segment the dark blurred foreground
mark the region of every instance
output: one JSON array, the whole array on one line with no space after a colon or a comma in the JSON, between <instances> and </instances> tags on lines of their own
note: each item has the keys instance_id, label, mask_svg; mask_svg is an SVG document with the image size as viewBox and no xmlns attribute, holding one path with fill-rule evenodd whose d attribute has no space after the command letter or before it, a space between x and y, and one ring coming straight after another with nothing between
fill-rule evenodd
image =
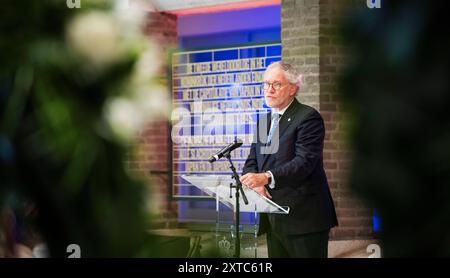
<instances>
[{"instance_id":1,"label":"dark blurred foreground","mask_svg":"<svg viewBox=\"0 0 450 278\"><path fill-rule=\"evenodd\" d=\"M365 9L356 14L347 25L345 35L350 56L349 65L342 79L341 87L352 124L351 140L354 151L353 172L351 179L352 188L368 200L370 204L378 210L382 221L382 251L384 257L423 256L450 256L450 66L450 33L445 22L448 17L448 9L438 1L384 1L381 9Z\"/></svg>"},{"instance_id":2,"label":"dark blurred foreground","mask_svg":"<svg viewBox=\"0 0 450 278\"><path fill-rule=\"evenodd\" d=\"M2 34L0 40L0 111L1 117L0 128L0 207L2 211L2 219L0 228L0 257L32 256L31 250L39 244L45 244L51 257L67 257L75 251L68 245L77 244L82 257L154 257L159 255L151 239L145 232L148 228L150 219L145 209L144 197L146 196L143 183L129 177L124 168L123 162L128 146L115 136L103 115L106 101L126 90L127 79L139 53L126 53L113 60L88 60L88 56L78 56L68 44L66 30L69 21L79 14L94 10L101 13L90 17L104 20L97 25L108 28L109 1L83 1L83 9L68 9L64 1L30 1L20 0L2 4L0 14ZM90 45L93 51L101 45Z\"/></svg>"}]
</instances>

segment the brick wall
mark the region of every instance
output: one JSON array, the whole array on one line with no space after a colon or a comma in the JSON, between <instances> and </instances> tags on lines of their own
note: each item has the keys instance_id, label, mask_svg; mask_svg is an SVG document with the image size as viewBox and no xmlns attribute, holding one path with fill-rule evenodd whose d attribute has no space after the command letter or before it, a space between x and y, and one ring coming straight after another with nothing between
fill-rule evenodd
<instances>
[{"instance_id":1,"label":"brick wall","mask_svg":"<svg viewBox=\"0 0 450 278\"><path fill-rule=\"evenodd\" d=\"M324 119L326 128L326 134L324 152L324 160L325 168L336 207L340 226L332 230L331 239L363 238L372 236L372 211L361 204L357 198L352 195L347 186L347 177L351 163L351 154L346 146L344 138L345 127L344 112L339 102L339 96L337 92L337 78L346 61L346 56L338 35L338 26L348 13L350 8L356 5L365 5L365 1L299 0L282 0L282 31L283 59L296 65L304 75L304 85L298 97L300 101L316 108L320 111Z\"/></svg>"},{"instance_id":2,"label":"brick wall","mask_svg":"<svg viewBox=\"0 0 450 278\"><path fill-rule=\"evenodd\" d=\"M158 120L150 123L138 134L136 148L130 156L128 164L128 168L142 177L148 184L150 193L148 205L151 212L159 212L158 219L153 224L157 227L168 227L175 223L176 219L177 206L176 202L171 202L168 190L170 169L169 164L170 145L169 147L170 132L167 120ZM161 52L161 57L168 57L167 49L177 47L177 19L174 15L163 13L150 13L146 24L143 31L150 37L152 41L158 45ZM167 86L167 94L170 94L170 90L167 84L170 84L167 78L168 66L167 59L162 59L164 63L161 65L160 74L160 81Z\"/></svg>"},{"instance_id":3,"label":"brick wall","mask_svg":"<svg viewBox=\"0 0 450 278\"><path fill-rule=\"evenodd\" d=\"M176 47L178 42L177 31L177 19L176 15L165 13L150 13L148 19L146 26L144 28L144 33L148 35L160 46L163 51L167 51L171 47ZM167 57L166 55L162 57Z\"/></svg>"},{"instance_id":4,"label":"brick wall","mask_svg":"<svg viewBox=\"0 0 450 278\"><path fill-rule=\"evenodd\" d=\"M284 61L294 64L302 72L304 85L301 91L301 101L318 109L320 101L319 94L319 60L320 56L319 37L319 6L314 4L319 0L305 1L309 3L300 5L294 0L287 1L282 1L282 39L283 51L282 56Z\"/></svg>"}]
</instances>

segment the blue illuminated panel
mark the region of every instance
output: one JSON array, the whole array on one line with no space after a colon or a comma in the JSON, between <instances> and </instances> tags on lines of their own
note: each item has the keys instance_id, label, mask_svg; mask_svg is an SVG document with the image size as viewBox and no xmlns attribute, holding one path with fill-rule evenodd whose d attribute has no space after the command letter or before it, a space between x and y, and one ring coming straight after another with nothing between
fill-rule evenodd
<instances>
[{"instance_id":1,"label":"blue illuminated panel","mask_svg":"<svg viewBox=\"0 0 450 278\"><path fill-rule=\"evenodd\" d=\"M225 160L220 160L212 164L208 163L208 158L215 152L231 142L237 137L244 141L244 146L232 152L232 158L238 173L242 173L242 169L249 152L250 145L253 139L253 133L260 114L269 112L264 102L263 92L261 84L266 67L272 62L281 60L281 44L262 45L173 53L172 58L172 83L173 101L172 133L173 147L172 151L173 163L173 193L175 197L190 197L207 196L205 194L182 179L181 174L205 174L230 175L229 163Z\"/></svg>"}]
</instances>

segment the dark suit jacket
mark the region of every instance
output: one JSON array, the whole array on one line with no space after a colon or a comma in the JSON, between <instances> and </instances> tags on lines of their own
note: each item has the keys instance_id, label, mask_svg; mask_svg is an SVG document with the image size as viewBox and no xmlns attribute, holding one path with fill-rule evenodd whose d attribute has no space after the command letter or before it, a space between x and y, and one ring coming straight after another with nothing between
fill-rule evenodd
<instances>
[{"instance_id":1,"label":"dark suit jacket","mask_svg":"<svg viewBox=\"0 0 450 278\"><path fill-rule=\"evenodd\" d=\"M249 156L244 165L243 174L254 172L264 172L270 170L273 174L275 181L275 189L269 189L273 201L282 206L290 206L290 211L289 215L273 214L260 214L260 234L266 232L268 222L272 230L280 235L303 234L327 230L337 225L336 213L323 166L323 146L325 134L324 122L320 114L313 108L300 103L295 98L281 118L279 124L279 150L269 155L260 153L265 144L258 138L257 142L252 144ZM261 121L257 124L257 135L260 127ZM270 116L267 121L270 125Z\"/></svg>"}]
</instances>

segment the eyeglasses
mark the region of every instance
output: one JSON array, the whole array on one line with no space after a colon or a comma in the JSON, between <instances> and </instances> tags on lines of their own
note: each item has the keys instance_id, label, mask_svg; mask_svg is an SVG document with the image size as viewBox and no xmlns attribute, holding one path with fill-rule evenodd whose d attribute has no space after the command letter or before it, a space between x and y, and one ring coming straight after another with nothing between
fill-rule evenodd
<instances>
[{"instance_id":1,"label":"eyeglasses","mask_svg":"<svg viewBox=\"0 0 450 278\"><path fill-rule=\"evenodd\" d=\"M271 83L267 82L263 82L263 89L265 90L269 90L272 85L272 87L274 90L278 90L282 88L284 85L280 82L276 81Z\"/></svg>"}]
</instances>

